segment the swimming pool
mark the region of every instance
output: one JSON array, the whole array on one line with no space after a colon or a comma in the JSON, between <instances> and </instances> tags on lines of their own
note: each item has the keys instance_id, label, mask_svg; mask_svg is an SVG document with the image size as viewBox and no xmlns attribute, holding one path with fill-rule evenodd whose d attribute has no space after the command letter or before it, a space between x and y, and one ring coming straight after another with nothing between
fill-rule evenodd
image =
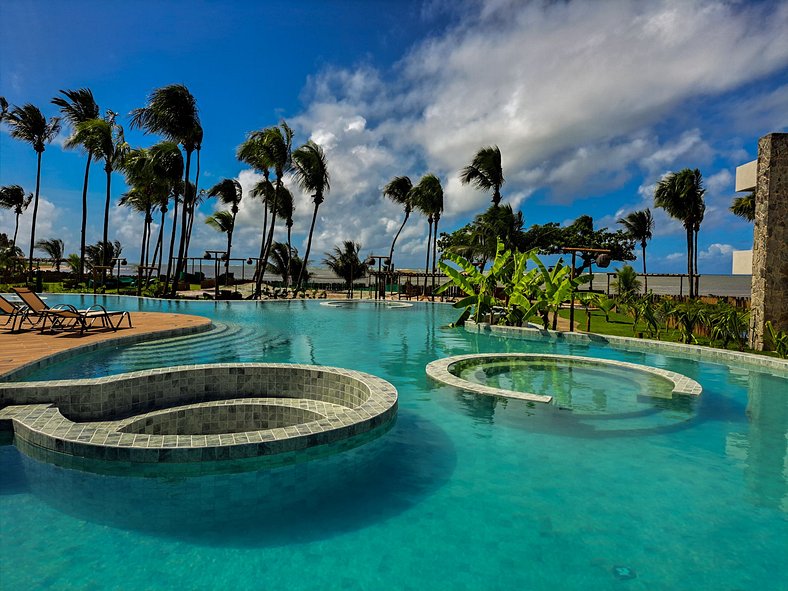
<instances>
[{"instance_id":1,"label":"swimming pool","mask_svg":"<svg viewBox=\"0 0 788 591\"><path fill-rule=\"evenodd\" d=\"M785 587L784 553L788 543L788 515L786 379L755 370L601 346L521 341L445 328L457 313L447 306L419 304L409 308L327 307L315 302L175 302L106 298L107 307L184 312L213 316L217 325L210 333L83 355L46 368L25 379L48 379L102 375L172 364L241 361L314 363L365 371L392 382L399 392L399 415L393 429L366 444L308 461L255 471L188 477L174 474L152 478L93 473L63 468L29 458L10 445L0 446L0 550L3 588L112 589L188 588L505 589L777 589ZM574 413L519 401L480 396L430 382L424 365L441 356L496 352L542 352L600 357L667 368L690 377L703 385L703 395L648 413ZM50 302L91 303L94 299L51 295ZM596 408L612 395L602 390L590 394Z\"/></svg>"}]
</instances>

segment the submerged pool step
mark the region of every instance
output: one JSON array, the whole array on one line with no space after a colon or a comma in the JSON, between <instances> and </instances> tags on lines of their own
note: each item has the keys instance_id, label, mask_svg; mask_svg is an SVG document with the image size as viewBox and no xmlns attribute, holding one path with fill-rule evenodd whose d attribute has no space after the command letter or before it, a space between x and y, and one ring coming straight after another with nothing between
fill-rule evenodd
<instances>
[{"instance_id":1,"label":"submerged pool step","mask_svg":"<svg viewBox=\"0 0 788 591\"><path fill-rule=\"evenodd\" d=\"M213 358L222 359L228 355L237 356L239 350L263 352L268 349L288 344L289 339L280 335L269 335L258 330L234 325L217 324L212 330L199 334L151 342L132 346L123 352L124 360L133 366L143 366L159 359L166 359L169 364L186 364L193 363L198 359L202 361Z\"/></svg>"}]
</instances>

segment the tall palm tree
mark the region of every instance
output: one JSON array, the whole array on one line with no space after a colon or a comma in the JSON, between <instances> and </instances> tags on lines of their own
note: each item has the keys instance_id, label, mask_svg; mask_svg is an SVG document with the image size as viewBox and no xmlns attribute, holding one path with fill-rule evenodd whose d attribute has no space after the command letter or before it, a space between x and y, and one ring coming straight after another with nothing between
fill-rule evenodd
<instances>
[{"instance_id":1,"label":"tall palm tree","mask_svg":"<svg viewBox=\"0 0 788 591\"><path fill-rule=\"evenodd\" d=\"M61 263L64 259L64 252L65 252L63 240L57 239L46 239L37 241L35 247L37 249L45 252L48 258L54 262L56 271L59 272Z\"/></svg>"},{"instance_id":2,"label":"tall palm tree","mask_svg":"<svg viewBox=\"0 0 788 591\"><path fill-rule=\"evenodd\" d=\"M702 185L702 175L698 169L692 170L687 168L677 172L673 172L666 175L661 179L655 188L654 199L655 206L663 209L672 217L682 222L685 229L687 238L688 272L690 284L688 294L692 297L697 296L694 278L696 272L697 258L693 257L697 242L697 235L705 206L703 200L705 190Z\"/></svg>"},{"instance_id":3,"label":"tall palm tree","mask_svg":"<svg viewBox=\"0 0 788 591\"><path fill-rule=\"evenodd\" d=\"M219 201L224 204L230 206L231 222L229 225L227 245L227 256L229 261L231 256L232 236L236 218L238 211L238 206L243 196L241 184L236 179L224 179L208 190L208 195L212 197L218 197ZM215 225L209 223L206 218L206 223L215 227Z\"/></svg>"},{"instance_id":4,"label":"tall palm tree","mask_svg":"<svg viewBox=\"0 0 788 591\"><path fill-rule=\"evenodd\" d=\"M202 139L202 131L196 101L187 88L181 84L173 84L154 90L149 96L146 106L132 111L131 127L143 129L147 133L161 134L171 141L181 144L186 154L184 170L184 186L188 187L192 154ZM185 204L181 213L181 236L171 296L175 295L179 279L184 267L185 232L188 209Z\"/></svg>"},{"instance_id":5,"label":"tall palm tree","mask_svg":"<svg viewBox=\"0 0 788 591\"><path fill-rule=\"evenodd\" d=\"M237 156L241 160L250 164L265 173L273 169L276 178L275 181L272 201L270 208L272 213L270 226L258 270L254 296L259 298L268 258L273 242L273 237L278 209L277 204L278 197L283 187L283 176L292 169L292 142L293 132L283 119L278 126L252 132L247 139L239 148Z\"/></svg>"},{"instance_id":6,"label":"tall palm tree","mask_svg":"<svg viewBox=\"0 0 788 591\"><path fill-rule=\"evenodd\" d=\"M19 216L26 210L33 198L33 193L25 194L24 189L18 185L0 186L0 207L8 209L13 209L15 214L15 228L12 243L16 245L17 236L19 224Z\"/></svg>"},{"instance_id":7,"label":"tall palm tree","mask_svg":"<svg viewBox=\"0 0 788 591\"><path fill-rule=\"evenodd\" d=\"M294 206L292 193L286 187L282 186L278 193L277 200L278 216L285 221L287 232L287 247L292 250L291 234L293 223ZM285 286L289 287L290 268L286 270L288 279L285 282ZM288 264L290 264L292 257L288 258Z\"/></svg>"},{"instance_id":8,"label":"tall palm tree","mask_svg":"<svg viewBox=\"0 0 788 591\"><path fill-rule=\"evenodd\" d=\"M300 289L304 274L306 271L311 248L314 229L318 210L324 199L325 194L330 190L330 177L325 154L321 146L310 140L295 151L292 158L295 178L302 190L308 193L312 193L314 207L302 269L296 284L296 290Z\"/></svg>"},{"instance_id":9,"label":"tall palm tree","mask_svg":"<svg viewBox=\"0 0 788 591\"><path fill-rule=\"evenodd\" d=\"M194 186L194 193L196 197L190 204L188 215L188 229L185 241L184 260L188 260L188 255L191 237L191 233L196 209L202 202L206 192L199 190L200 164L201 147L203 139L203 130L200 125L195 133L194 142L195 140L196 164L196 170Z\"/></svg>"},{"instance_id":10,"label":"tall palm tree","mask_svg":"<svg viewBox=\"0 0 788 591\"><path fill-rule=\"evenodd\" d=\"M425 271L425 289L426 287L426 278L430 271L430 254L432 246L432 287L434 293L435 276L437 264L436 260L438 223L444 208L443 191L440 180L433 173L428 173L421 178L419 182L412 190L413 205L423 213L428 218L429 230Z\"/></svg>"},{"instance_id":11,"label":"tall palm tree","mask_svg":"<svg viewBox=\"0 0 788 591\"><path fill-rule=\"evenodd\" d=\"M630 236L635 240L640 242L642 248L643 260L644 290L648 293L648 284L646 260L646 250L647 242L652 238L654 226L654 221L650 209L646 208L645 210L631 212L626 217L618 219L618 223L623 225Z\"/></svg>"},{"instance_id":12,"label":"tall palm tree","mask_svg":"<svg viewBox=\"0 0 788 591\"><path fill-rule=\"evenodd\" d=\"M471 184L483 191L487 192L492 191L492 204L497 207L501 199L500 189L505 181L503 174L500 149L496 146L488 146L480 149L475 155L471 164L462 169L460 173L460 180L462 184Z\"/></svg>"},{"instance_id":13,"label":"tall palm tree","mask_svg":"<svg viewBox=\"0 0 788 591\"><path fill-rule=\"evenodd\" d=\"M755 196L754 192L750 192L745 195L734 198L729 209L735 215L749 222L753 222L755 218Z\"/></svg>"},{"instance_id":14,"label":"tall palm tree","mask_svg":"<svg viewBox=\"0 0 788 591\"><path fill-rule=\"evenodd\" d=\"M61 113L64 119L69 122L73 132L79 124L93 119L98 119L100 115L100 110L90 89L85 88L74 90L62 90L58 91L64 96L53 98L51 102L60 108ZM80 265L77 275L77 280L82 283L84 276L84 263L86 243L87 205L87 196L90 167L93 155L90 149L86 149L87 155L82 194L82 208L80 250Z\"/></svg>"},{"instance_id":15,"label":"tall palm tree","mask_svg":"<svg viewBox=\"0 0 788 591\"><path fill-rule=\"evenodd\" d=\"M366 266L358 257L362 245L349 240L343 242L342 247L336 245L332 253L325 253L326 257L323 262L327 267L339 277L345 280L348 290L348 295L352 300L353 294L353 283L356 279L360 279L366 275Z\"/></svg>"},{"instance_id":16,"label":"tall palm tree","mask_svg":"<svg viewBox=\"0 0 788 591\"><path fill-rule=\"evenodd\" d=\"M268 212L273 200L275 190L270 180L270 170L272 166L269 151L266 145L265 136L265 130L261 130L250 133L247 138L238 148L236 156L239 160L251 166L257 172L263 174L264 178L252 190L252 197L262 198L263 204L263 221L261 235L261 240L258 260L255 272L255 297L259 297L259 281L262 272L261 263L265 251L266 245L268 218Z\"/></svg>"},{"instance_id":17,"label":"tall palm tree","mask_svg":"<svg viewBox=\"0 0 788 591\"><path fill-rule=\"evenodd\" d=\"M169 244L169 248L165 278L163 283L166 294L171 274L171 265L176 234L179 204L183 186L184 162L183 156L176 142L164 141L156 144L150 148L151 164L154 171L154 176L160 179L167 189L167 194L161 196L158 206L161 213L161 222L158 241L160 254L158 274L161 275L161 260L163 256L163 246L162 241L170 195L174 199L173 222Z\"/></svg>"},{"instance_id":18,"label":"tall palm tree","mask_svg":"<svg viewBox=\"0 0 788 591\"><path fill-rule=\"evenodd\" d=\"M159 204L161 192L166 192L167 189L161 179L157 178L155 174L151 155L149 149L131 149L120 166L126 177L126 183L130 188L128 192L122 195L118 203L119 206L127 206L140 213L144 214L144 219L139 262L139 266L147 266L150 240L150 230L153 219L152 214L154 208Z\"/></svg>"},{"instance_id":19,"label":"tall palm tree","mask_svg":"<svg viewBox=\"0 0 788 591\"><path fill-rule=\"evenodd\" d=\"M129 150L129 146L125 141L123 128L114 122L114 114L109 112L106 118L93 119L79 123L74 133L66 142L66 147L82 146L91 153L96 160L103 160L106 177L106 191L103 223L102 242L107 243L108 239L109 211L111 199L111 180L113 171L120 168Z\"/></svg>"},{"instance_id":20,"label":"tall palm tree","mask_svg":"<svg viewBox=\"0 0 788 591\"><path fill-rule=\"evenodd\" d=\"M403 221L391 244L389 256L390 265L393 270L393 254L396 242L409 218L413 206L411 193L413 186L410 178L406 176L396 176L383 187L383 195L398 204L403 206L405 214Z\"/></svg>"},{"instance_id":21,"label":"tall palm tree","mask_svg":"<svg viewBox=\"0 0 788 591\"><path fill-rule=\"evenodd\" d=\"M34 194L30 244L29 252L28 281L32 281L33 261L33 254L35 242L35 233L40 191L40 179L42 154L45 150L46 144L50 143L60 130L60 120L57 116L47 120L38 108L28 103L21 107L15 106L5 115L5 120L11 129L11 137L30 143L37 155L36 189Z\"/></svg>"}]
</instances>

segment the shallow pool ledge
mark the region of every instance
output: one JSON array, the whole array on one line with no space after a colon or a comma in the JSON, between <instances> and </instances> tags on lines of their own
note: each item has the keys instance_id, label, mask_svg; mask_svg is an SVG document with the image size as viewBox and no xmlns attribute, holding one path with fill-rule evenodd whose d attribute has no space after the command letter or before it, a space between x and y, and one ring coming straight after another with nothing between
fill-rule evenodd
<instances>
[{"instance_id":1,"label":"shallow pool ledge","mask_svg":"<svg viewBox=\"0 0 788 591\"><path fill-rule=\"evenodd\" d=\"M627 362L582 356L533 353L484 353L454 356L433 361L425 367L429 377L436 381L474 393L512 398L541 403L551 403L554 397L535 393L521 392L481 385L461 378L455 372L468 364L476 365L504 360L517 361L545 361L555 363L579 364L594 367L615 367L648 374L667 381L672 384L672 395L699 396L702 392L702 387L699 383L684 375L664 369Z\"/></svg>"}]
</instances>

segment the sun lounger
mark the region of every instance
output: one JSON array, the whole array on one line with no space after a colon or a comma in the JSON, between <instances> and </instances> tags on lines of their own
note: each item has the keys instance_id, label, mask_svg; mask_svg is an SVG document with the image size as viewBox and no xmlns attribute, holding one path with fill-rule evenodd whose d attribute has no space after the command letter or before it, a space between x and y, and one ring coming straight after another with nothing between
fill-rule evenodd
<instances>
[{"instance_id":1,"label":"sun lounger","mask_svg":"<svg viewBox=\"0 0 788 591\"><path fill-rule=\"evenodd\" d=\"M5 319L3 326L7 326L10 321L11 325L11 332L14 332L22 327L22 324L26 321L32 325L33 327L34 323L28 316L28 311L27 307L23 305L21 306L8 300L1 295L0 296L0 312ZM17 320L19 325L17 328Z\"/></svg>"},{"instance_id":2,"label":"sun lounger","mask_svg":"<svg viewBox=\"0 0 788 591\"><path fill-rule=\"evenodd\" d=\"M78 327L81 334L90 329L98 322L104 328L110 328L116 332L124 319L128 322L128 328L132 328L131 317L128 311L109 311L101 305L96 305L85 310L78 310L72 306L56 309L50 309L44 318L41 332L45 331L47 319L50 321L50 330L74 328Z\"/></svg>"},{"instance_id":3,"label":"sun lounger","mask_svg":"<svg viewBox=\"0 0 788 591\"><path fill-rule=\"evenodd\" d=\"M79 327L81 333L90 328L99 320L102 326L116 331L124 318L128 321L128 327L132 327L130 314L126 311L108 311L103 306L97 305L84 310L78 310L73 305L65 304L50 307L33 291L28 288L11 288L21 298L28 308L28 316L37 316L42 322L42 333L46 328L47 320L50 320L50 330Z\"/></svg>"}]
</instances>

